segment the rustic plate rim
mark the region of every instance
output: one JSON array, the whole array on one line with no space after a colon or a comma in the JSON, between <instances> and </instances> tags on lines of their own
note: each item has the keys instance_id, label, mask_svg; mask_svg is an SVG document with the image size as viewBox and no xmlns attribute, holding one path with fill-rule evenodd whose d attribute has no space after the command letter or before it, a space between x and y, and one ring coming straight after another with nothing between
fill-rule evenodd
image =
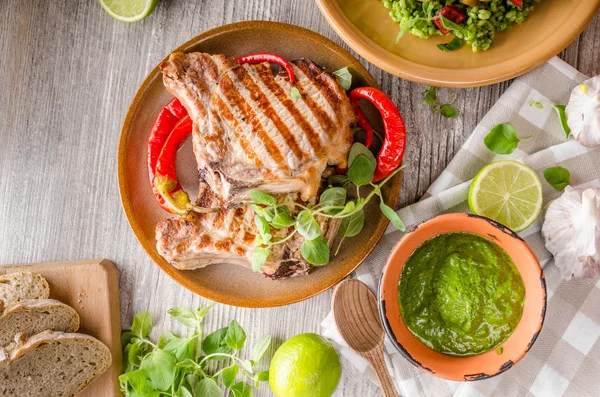
<instances>
[{"instance_id":1,"label":"rustic plate rim","mask_svg":"<svg viewBox=\"0 0 600 397\"><path fill-rule=\"evenodd\" d=\"M252 308L263 308L283 306L303 301L319 294L334 286L354 271L369 255L383 236L389 222L387 220L376 229L374 235L374 244L363 251L363 255L352 268L336 273L335 282L322 286L316 285L298 292L292 293L286 297L255 300L250 301L226 296L192 282L180 271L169 264L155 252L154 248L146 238L141 226L136 218L126 180L126 161L131 128L134 117L140 109L140 103L148 88L159 71L161 60L148 74L138 88L127 110L122 126L119 139L117 163L119 191L121 202L129 224L137 239L153 262L172 279L185 288L196 294L213 301L234 306ZM282 29L294 31L315 40L342 57L350 60L350 67L360 72L370 86L378 88L378 84L369 72L353 55L331 40L320 34L296 25L281 22L254 20L236 22L219 26L200 33L168 53L163 60L167 59L170 53L177 51L184 51L200 42L221 34L235 30ZM399 197L402 178L400 172L392 181L390 188L390 195L395 201Z\"/></svg>"}]
</instances>

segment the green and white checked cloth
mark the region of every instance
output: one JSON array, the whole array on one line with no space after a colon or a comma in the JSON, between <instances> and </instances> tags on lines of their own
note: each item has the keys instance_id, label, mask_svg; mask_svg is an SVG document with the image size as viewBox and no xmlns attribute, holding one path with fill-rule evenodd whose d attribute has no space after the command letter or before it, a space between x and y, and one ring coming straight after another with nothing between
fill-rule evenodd
<instances>
[{"instance_id":1,"label":"green and white checked cloth","mask_svg":"<svg viewBox=\"0 0 600 397\"><path fill-rule=\"evenodd\" d=\"M542 173L548 167L560 165L570 170L572 186L581 187L600 187L600 147L590 151L573 140L566 140L555 111L550 103L567 104L572 89L587 78L559 59L555 58L534 71L517 79L491 109L437 180L433 183L420 201L398 211L408 228L442 213L468 212L467 197L470 181L484 165L502 158L517 159L534 169L542 179L545 205L562 194L545 182ZM497 396L501 397L524 396L547 397L570 396L600 396L600 280L562 280L540 233L543 219L541 215L539 220L520 235L535 251L544 268L548 291L548 302L545 324L535 344L526 356L509 371L487 380L466 383L447 381L420 371L412 365L386 340L386 359L402 397L426 397L449 396L462 397ZM403 234L390 227L374 251L356 272L356 276L375 290L383 267L391 250ZM519 148L510 156L495 155L484 146L483 138L496 124L510 122L522 137L533 136L530 140L520 143ZM323 322L323 335L337 343L341 353L356 369L346 367L346 371L358 371L375 381L373 374L365 361L348 349L338 334L331 313ZM542 109L530 106L530 101L538 101L548 104ZM411 158L405 158L406 163L410 166Z\"/></svg>"}]
</instances>

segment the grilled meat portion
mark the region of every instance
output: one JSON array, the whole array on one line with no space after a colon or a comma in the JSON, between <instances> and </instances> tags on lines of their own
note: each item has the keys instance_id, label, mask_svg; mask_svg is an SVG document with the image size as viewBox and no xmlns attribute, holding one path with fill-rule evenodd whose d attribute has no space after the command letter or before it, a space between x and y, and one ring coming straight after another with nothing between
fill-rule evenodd
<instances>
[{"instance_id":1,"label":"grilled meat portion","mask_svg":"<svg viewBox=\"0 0 600 397\"><path fill-rule=\"evenodd\" d=\"M251 267L251 259L254 248L253 242L258 232L253 221L255 213L249 206L243 206L215 213L207 214L190 213L187 217L177 217L159 222L156 229L156 236L158 252L175 267L186 270L201 268L214 263L229 263ZM272 247L271 254L261 270L266 277L277 279L308 273L313 267L302 258L299 250L304 238L296 233L289 241ZM332 244L340 224L339 220L332 220L328 218L317 218L319 223L329 244ZM214 206L219 202L207 184L201 184L198 206ZM292 231L289 229L273 230L275 240L284 238ZM298 194L289 194L279 200L296 200Z\"/></svg>"},{"instance_id":2,"label":"grilled meat portion","mask_svg":"<svg viewBox=\"0 0 600 397\"><path fill-rule=\"evenodd\" d=\"M309 60L301 59L292 62L297 81L292 85L284 71L274 75L269 64L241 65L230 57L200 53L173 53L161 66L165 88L179 99L188 111L193 121L193 147L201 177L226 207L231 207L249 201L249 192L255 188L275 195L298 192L304 202L317 194L323 172L328 165L345 167L352 140L351 127L357 120L345 92L332 75ZM292 97L293 86L300 92L301 98Z\"/></svg>"}]
</instances>

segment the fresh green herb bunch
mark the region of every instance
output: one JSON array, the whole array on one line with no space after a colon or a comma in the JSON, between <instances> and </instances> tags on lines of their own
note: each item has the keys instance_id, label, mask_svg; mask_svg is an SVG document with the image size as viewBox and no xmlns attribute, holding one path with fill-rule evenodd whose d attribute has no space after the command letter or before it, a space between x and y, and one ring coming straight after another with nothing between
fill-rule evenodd
<instances>
[{"instance_id":1,"label":"fresh green herb bunch","mask_svg":"<svg viewBox=\"0 0 600 397\"><path fill-rule=\"evenodd\" d=\"M238 353L245 346L246 334L240 325L235 319L227 326L207 335L203 340L202 320L213 305L193 311L182 307L171 308L168 313L184 326L192 329L193 333L186 337L180 337L170 332L163 333L156 344L148 338L153 326L152 318L148 312L140 312L135 315L131 331L122 332L122 340L124 348L123 363L124 372L119 378L122 392L128 397L220 397L224 387L231 397L253 397L254 388L259 387L259 382L268 380L268 371L258 371L254 369L270 346L272 336L265 336L254 345L250 360L239 358ZM212 371L209 367L210 362L219 362L218 370Z\"/></svg>"},{"instance_id":2,"label":"fresh green herb bunch","mask_svg":"<svg viewBox=\"0 0 600 397\"><path fill-rule=\"evenodd\" d=\"M348 159L348 175L334 175L329 178L329 187L320 194L319 203L315 205L292 202L277 203L275 197L257 190L251 191L252 207L256 213L254 220L259 233L254 242L255 247L252 258L252 269L257 272L267 260L273 246L286 242L298 232L304 239L299 252L311 264L319 266L327 264L330 258L330 252L328 244L317 221L317 217L343 219L339 231L341 238L337 251L345 238L357 236L363 228L365 218L364 207L375 196L380 197L380 208L384 215L400 230L405 231L405 226L394 210L385 204L381 192L381 187L404 167L400 167L378 184L372 183L377 161L370 150L360 143L355 143L351 148ZM289 227L294 229L284 238L274 240L272 229L283 229ZM370 185L373 189L369 194L361 197L360 186ZM356 199L348 199L348 189L356 189ZM296 208L300 210L295 216L289 209Z\"/></svg>"},{"instance_id":3,"label":"fresh green herb bunch","mask_svg":"<svg viewBox=\"0 0 600 397\"><path fill-rule=\"evenodd\" d=\"M428 87L424 94L424 100L426 104L432 106L431 111L436 114L439 111L442 116L446 118L455 118L458 114L457 110L451 105L456 101L457 95L454 91L451 94L451 100L447 103L438 103L437 94L438 87Z\"/></svg>"}]
</instances>

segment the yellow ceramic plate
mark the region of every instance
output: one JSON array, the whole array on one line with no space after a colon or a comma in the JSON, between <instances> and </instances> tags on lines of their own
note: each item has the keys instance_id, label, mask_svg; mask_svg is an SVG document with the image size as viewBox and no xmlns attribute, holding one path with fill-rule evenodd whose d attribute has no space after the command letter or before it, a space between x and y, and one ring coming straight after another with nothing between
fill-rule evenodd
<instances>
[{"instance_id":1,"label":"yellow ceramic plate","mask_svg":"<svg viewBox=\"0 0 600 397\"><path fill-rule=\"evenodd\" d=\"M530 71L561 51L581 33L596 13L600 5L600 0L581 0L575 1L553 0L541 0L523 24L513 26L504 31L496 33L495 41L490 49L484 52L473 53L470 46L465 45L462 49L452 52L441 52L435 44L449 42L451 37L438 36L427 39L421 39L406 33L396 45L399 27L391 18L380 0L315 0L330 24L347 44L370 62L390 73L412 81L434 86L457 87L468 87L486 85L509 79Z\"/></svg>"},{"instance_id":2,"label":"yellow ceramic plate","mask_svg":"<svg viewBox=\"0 0 600 397\"><path fill-rule=\"evenodd\" d=\"M178 270L165 261L157 252L154 232L157 221L172 216L162 210L155 201L148 178L146 164L146 150L149 131L157 113L172 97L164 88L158 65L150 73L144 81L135 96L124 121L120 140L118 158L119 184L122 202L128 219L138 239L151 258L170 276L186 288L211 300L236 306L253 307L268 307L289 304L306 299L327 289L339 282L357 267L371 251L384 233L388 222L379 210L377 200L373 200L366 209L366 222L362 233L346 242L338 256L333 257L328 265L318 268L310 275L285 280L273 281L238 265L219 264L192 271ZM234 56L263 51L277 53L289 59L308 58L331 71L347 66L352 70L354 86L376 86L375 81L365 68L348 52L324 37L308 30L288 24L262 21L248 21L223 26L202 33L173 51L187 52L197 51ZM178 174L183 187L191 193L198 188L197 166L189 142L182 146L177 159ZM386 203L391 206L395 205L400 189L400 173L382 189Z\"/></svg>"}]
</instances>

